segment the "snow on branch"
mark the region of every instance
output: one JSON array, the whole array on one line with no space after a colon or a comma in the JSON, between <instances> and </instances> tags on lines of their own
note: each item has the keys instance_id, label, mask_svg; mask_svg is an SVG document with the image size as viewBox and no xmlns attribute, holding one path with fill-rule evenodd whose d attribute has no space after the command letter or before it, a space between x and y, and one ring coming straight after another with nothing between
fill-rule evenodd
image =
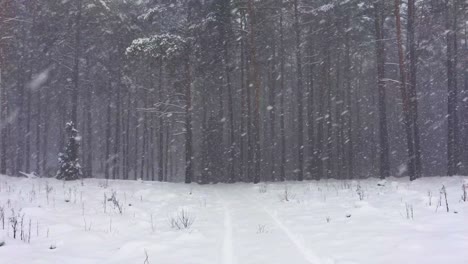
<instances>
[{"instance_id":1,"label":"snow on branch","mask_svg":"<svg viewBox=\"0 0 468 264\"><path fill-rule=\"evenodd\" d=\"M187 41L186 39L178 35L166 33L152 36L148 38L140 38L133 40L132 44L127 48L126 53L127 56L148 57L154 59L173 59L181 56L184 52Z\"/></svg>"}]
</instances>

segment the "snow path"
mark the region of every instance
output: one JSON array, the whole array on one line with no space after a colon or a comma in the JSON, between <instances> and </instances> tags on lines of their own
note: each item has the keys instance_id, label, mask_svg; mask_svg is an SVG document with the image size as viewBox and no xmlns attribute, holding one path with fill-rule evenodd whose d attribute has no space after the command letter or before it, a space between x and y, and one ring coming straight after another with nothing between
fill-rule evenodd
<instances>
[{"instance_id":1,"label":"snow path","mask_svg":"<svg viewBox=\"0 0 468 264\"><path fill-rule=\"evenodd\" d=\"M437 264L444 263L465 264L468 257L468 202L460 201L461 187L468 177L439 177L420 179L412 183L406 178L401 179L391 178L385 186L377 186L379 180L341 181L334 180L275 183L253 185L244 183L203 185L130 181L87 179L82 182L63 182L52 179L35 179L13 178L0 175L0 207L4 208L6 220L13 215L12 209L25 215L25 222L32 221L31 244L13 238L10 225L0 229L0 242L6 242L0 249L0 264L41 264L52 263L75 264L116 264L143 263L147 252L149 263L168 264L331 264L375 264L414 263ZM179 218L183 211L194 221L190 228L179 230L171 226L171 220ZM441 185L446 185L450 207L450 214L442 208L436 211ZM110 197L114 192L123 210L122 214L108 200L105 212L103 197ZM405 209L410 204L414 209L414 219L407 219ZM358 185L365 193L364 200L360 200L356 192ZM287 202L283 200L286 187L291 195ZM428 191L435 195L431 198Z\"/></svg>"},{"instance_id":2,"label":"snow path","mask_svg":"<svg viewBox=\"0 0 468 264\"><path fill-rule=\"evenodd\" d=\"M233 264L234 262L233 250L232 239L232 225L230 213L229 209L226 207L224 207L224 225L225 231L223 243L223 263L226 264Z\"/></svg>"},{"instance_id":3,"label":"snow path","mask_svg":"<svg viewBox=\"0 0 468 264\"><path fill-rule=\"evenodd\" d=\"M256 199L254 198L249 199L256 202L255 203L255 204L271 217L277 226L286 234L289 239L295 246L308 262L312 264L318 264L322 262L316 255L312 253L310 249L309 249L305 246L302 238L298 236L291 232L288 228L277 216L264 206Z\"/></svg>"},{"instance_id":4,"label":"snow path","mask_svg":"<svg viewBox=\"0 0 468 264\"><path fill-rule=\"evenodd\" d=\"M292 264L320 264L321 262L310 250L306 248L299 238L292 233L283 223L268 210L252 195L246 194L246 190L233 186L228 185L222 187L222 198L218 195L224 209L224 222L225 232L223 248L224 263L233 263L232 248L233 240L238 250L238 263L260 263L264 261L267 263L285 263L281 256L288 255ZM282 250L270 250L273 248L277 248ZM232 235L232 230L237 231Z\"/></svg>"},{"instance_id":5,"label":"snow path","mask_svg":"<svg viewBox=\"0 0 468 264\"><path fill-rule=\"evenodd\" d=\"M232 224L231 213L229 208L225 201L219 193L220 192L216 191L216 194L218 198L221 202L223 206L224 216L224 227L223 248L223 264L231 264L235 263L234 259L233 250L233 242L232 233L233 229Z\"/></svg>"}]
</instances>

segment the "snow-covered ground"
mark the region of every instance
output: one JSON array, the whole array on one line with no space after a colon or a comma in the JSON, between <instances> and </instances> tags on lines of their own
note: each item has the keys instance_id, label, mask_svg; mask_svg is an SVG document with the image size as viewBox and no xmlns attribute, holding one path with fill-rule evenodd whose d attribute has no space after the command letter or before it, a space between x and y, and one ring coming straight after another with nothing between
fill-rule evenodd
<instances>
[{"instance_id":1,"label":"snow-covered ground","mask_svg":"<svg viewBox=\"0 0 468 264\"><path fill-rule=\"evenodd\" d=\"M468 263L468 202L462 202L462 186L467 177L437 177L420 179L410 183L407 178L399 179L391 178L380 187L377 179L354 181L320 181L259 184L219 184L206 186L134 181L107 181L96 179L72 182L63 182L52 179L31 179L0 176L0 203L5 215L5 226L3 230L0 212L0 246L0 264L58 263L62 264L115 263L185 264L194 263L206 264L289 263L364 263L425 263ZM13 208L16 215L23 216L23 242L21 238L21 216L18 223L17 239L13 239L13 229L10 220ZM183 211L193 223L188 229L176 229L171 221L179 221ZM445 199L440 191L445 184L450 213L447 213Z\"/></svg>"}]
</instances>

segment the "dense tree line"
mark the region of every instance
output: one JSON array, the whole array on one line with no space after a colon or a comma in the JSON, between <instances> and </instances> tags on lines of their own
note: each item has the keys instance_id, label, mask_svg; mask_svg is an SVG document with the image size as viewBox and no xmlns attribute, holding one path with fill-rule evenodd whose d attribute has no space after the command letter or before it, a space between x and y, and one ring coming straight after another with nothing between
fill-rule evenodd
<instances>
[{"instance_id":1,"label":"dense tree line","mask_svg":"<svg viewBox=\"0 0 468 264\"><path fill-rule=\"evenodd\" d=\"M70 121L77 126L81 148L79 153L84 177L200 182L272 181L290 179L302 179L381 177L409 175L412 180L422 176L466 174L468 167L468 46L467 2L462 0L346 0L141 0L74 0L54 1L0 0L0 173L14 175L33 171L42 176L54 176L58 166L56 156L67 144L65 125Z\"/></svg>"}]
</instances>

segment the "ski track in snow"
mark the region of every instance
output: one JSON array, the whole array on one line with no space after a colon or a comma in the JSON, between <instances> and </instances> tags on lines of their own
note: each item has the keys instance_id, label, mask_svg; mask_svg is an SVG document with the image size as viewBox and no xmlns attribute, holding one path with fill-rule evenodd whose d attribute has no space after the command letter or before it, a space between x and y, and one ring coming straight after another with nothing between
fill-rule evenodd
<instances>
[{"instance_id":1,"label":"ski track in snow","mask_svg":"<svg viewBox=\"0 0 468 264\"><path fill-rule=\"evenodd\" d=\"M233 229L232 224L232 219L230 210L228 206L224 200L218 192L216 192L216 194L219 200L220 200L223 207L224 215L224 229L223 246L222 250L223 254L223 264L234 264L233 243L232 233Z\"/></svg>"},{"instance_id":2,"label":"ski track in snow","mask_svg":"<svg viewBox=\"0 0 468 264\"><path fill-rule=\"evenodd\" d=\"M224 205L224 228L225 230L223 242L223 263L226 264L232 264L234 263L233 259L233 255L232 234L232 223L231 218L230 211L226 205Z\"/></svg>"},{"instance_id":3,"label":"ski track in snow","mask_svg":"<svg viewBox=\"0 0 468 264\"><path fill-rule=\"evenodd\" d=\"M264 206L260 204L260 203L257 199L253 197L244 197L252 201L268 215L273 221L276 225L288 238L295 247L303 256L306 261L312 264L320 264L322 261L305 246L301 238L296 235L292 232L290 230L279 218Z\"/></svg>"}]
</instances>

